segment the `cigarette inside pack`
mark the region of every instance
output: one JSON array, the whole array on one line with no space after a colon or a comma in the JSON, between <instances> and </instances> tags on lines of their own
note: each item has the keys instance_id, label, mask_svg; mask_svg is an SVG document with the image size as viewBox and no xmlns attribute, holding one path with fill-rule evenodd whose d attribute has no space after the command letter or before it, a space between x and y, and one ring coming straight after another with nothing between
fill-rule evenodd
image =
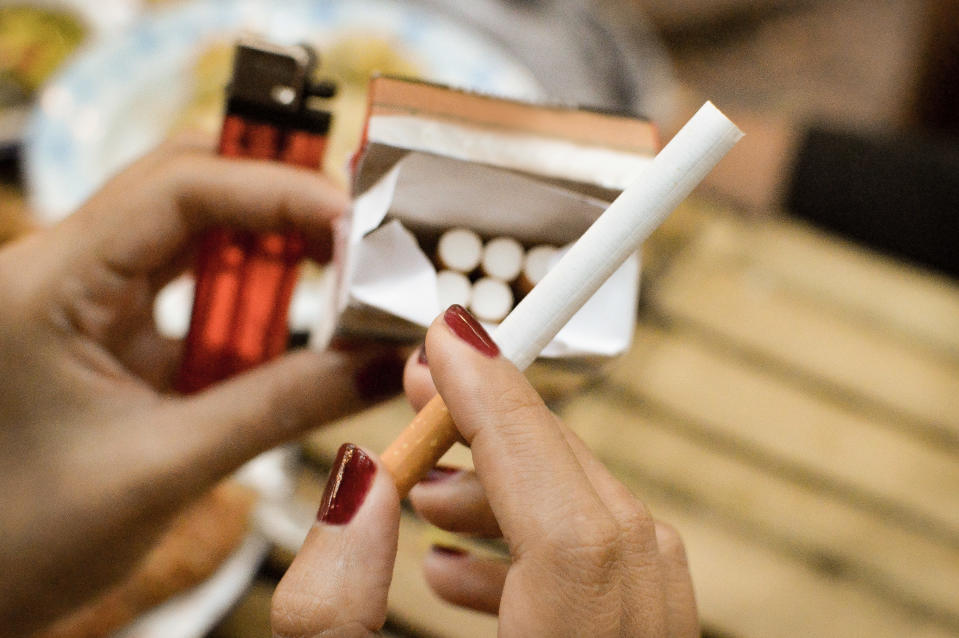
<instances>
[{"instance_id":1,"label":"cigarette inside pack","mask_svg":"<svg viewBox=\"0 0 959 638\"><path fill-rule=\"evenodd\" d=\"M335 334L405 341L420 341L432 320L452 302L463 305L492 330L655 155L659 142L654 124L642 118L560 106L522 102L406 79L378 76L371 83L364 139L352 162L353 208L341 253L336 312L324 317L313 331L314 342L322 343ZM639 286L640 257L634 254L593 297L542 352L545 358L608 358L627 350L632 337Z\"/></svg>"}]
</instances>

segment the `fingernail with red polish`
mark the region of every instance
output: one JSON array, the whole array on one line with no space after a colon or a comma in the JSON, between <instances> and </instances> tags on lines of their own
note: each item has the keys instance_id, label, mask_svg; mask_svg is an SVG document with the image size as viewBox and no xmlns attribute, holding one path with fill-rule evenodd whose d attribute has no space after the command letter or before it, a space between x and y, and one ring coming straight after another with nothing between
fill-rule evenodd
<instances>
[{"instance_id":1,"label":"fingernail with red polish","mask_svg":"<svg viewBox=\"0 0 959 638\"><path fill-rule=\"evenodd\" d=\"M420 482L424 483L434 483L444 481L460 473L460 469L454 467L444 466L437 466L429 470L429 471Z\"/></svg>"},{"instance_id":2,"label":"fingernail with red polish","mask_svg":"<svg viewBox=\"0 0 959 638\"><path fill-rule=\"evenodd\" d=\"M359 395L367 401L373 401L389 397L402 391L403 370L406 361L394 352L388 352L373 358L357 372L354 378L356 388Z\"/></svg>"},{"instance_id":3,"label":"fingernail with red polish","mask_svg":"<svg viewBox=\"0 0 959 638\"><path fill-rule=\"evenodd\" d=\"M417 360L420 365L428 366L428 361L427 356L425 350L425 345L423 345L418 348Z\"/></svg>"},{"instance_id":4,"label":"fingernail with red polish","mask_svg":"<svg viewBox=\"0 0 959 638\"><path fill-rule=\"evenodd\" d=\"M376 465L368 455L355 445L347 443L340 447L334 466L326 486L316 518L321 522L334 525L343 525L349 523L364 501L369 490L376 472Z\"/></svg>"},{"instance_id":5,"label":"fingernail with red polish","mask_svg":"<svg viewBox=\"0 0 959 638\"><path fill-rule=\"evenodd\" d=\"M498 356L500 351L498 347L480 323L464 308L458 304L454 304L447 309L444 314L444 320L451 330L460 338L472 346L481 353L490 358Z\"/></svg>"},{"instance_id":6,"label":"fingernail with red polish","mask_svg":"<svg viewBox=\"0 0 959 638\"><path fill-rule=\"evenodd\" d=\"M437 544L433 544L431 547L431 551L437 554L451 558L464 557L468 555L467 551L461 548L447 545Z\"/></svg>"}]
</instances>

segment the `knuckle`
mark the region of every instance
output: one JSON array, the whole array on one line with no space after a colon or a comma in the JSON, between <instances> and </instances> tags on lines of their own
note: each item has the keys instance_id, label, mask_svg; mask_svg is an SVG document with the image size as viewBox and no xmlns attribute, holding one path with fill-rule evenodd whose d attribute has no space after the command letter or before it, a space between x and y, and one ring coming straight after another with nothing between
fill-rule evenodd
<instances>
[{"instance_id":1,"label":"knuckle","mask_svg":"<svg viewBox=\"0 0 959 638\"><path fill-rule=\"evenodd\" d=\"M547 411L538 396L529 392L522 386L512 385L501 390L496 401L497 411L497 416L507 422L524 422L536 417L540 417Z\"/></svg>"},{"instance_id":2,"label":"knuckle","mask_svg":"<svg viewBox=\"0 0 959 638\"><path fill-rule=\"evenodd\" d=\"M170 184L175 192L187 195L192 195L194 190L198 188L200 184L208 183L212 165L216 163L220 158L211 154L198 152L196 148L191 148L185 145L179 145L160 155L157 159L151 173L160 183Z\"/></svg>"},{"instance_id":3,"label":"knuckle","mask_svg":"<svg viewBox=\"0 0 959 638\"><path fill-rule=\"evenodd\" d=\"M270 616L272 634L273 638L363 638L377 635L360 620L341 618L337 610L314 596L294 594L291 589L281 590L283 582L277 588L281 595L274 594Z\"/></svg>"},{"instance_id":4,"label":"knuckle","mask_svg":"<svg viewBox=\"0 0 959 638\"><path fill-rule=\"evenodd\" d=\"M617 570L622 558L623 542L623 532L611 517L599 515L573 517L571 524L560 529L546 537L545 546L550 556L550 560L562 568L571 580L583 584L606 586L610 583L612 576Z\"/></svg>"},{"instance_id":5,"label":"knuckle","mask_svg":"<svg viewBox=\"0 0 959 638\"><path fill-rule=\"evenodd\" d=\"M478 388L474 390L470 416L458 423L462 434L469 444L476 437L508 438L512 441L513 452L520 456L529 453L539 453L535 450L526 450L535 443L529 440L530 425L555 417L535 394L530 393L524 387L508 386L500 389Z\"/></svg>"},{"instance_id":6,"label":"knuckle","mask_svg":"<svg viewBox=\"0 0 959 638\"><path fill-rule=\"evenodd\" d=\"M656 538L660 554L676 562L681 565L687 565L688 561L684 542L678 530L670 524L664 522L656 521Z\"/></svg>"},{"instance_id":7,"label":"knuckle","mask_svg":"<svg viewBox=\"0 0 959 638\"><path fill-rule=\"evenodd\" d=\"M196 167L191 165L189 161L185 161L178 155L169 155L158 158L149 175L149 184L155 192L165 197L172 196L172 203L181 206L188 202L191 196L191 176L195 175Z\"/></svg>"},{"instance_id":8,"label":"knuckle","mask_svg":"<svg viewBox=\"0 0 959 638\"><path fill-rule=\"evenodd\" d=\"M292 595L285 595L281 598L277 598L281 588L279 586L274 596L270 616L272 631L274 638L295 638L307 635L304 630L309 626L324 622L315 606ZM277 601L282 599L289 602L281 604Z\"/></svg>"},{"instance_id":9,"label":"knuckle","mask_svg":"<svg viewBox=\"0 0 959 638\"><path fill-rule=\"evenodd\" d=\"M154 171L158 181L162 183L169 183L176 187L175 190L180 191L191 185L199 173L198 158L193 154L189 154L182 151L178 151L165 156L159 159Z\"/></svg>"},{"instance_id":10,"label":"knuckle","mask_svg":"<svg viewBox=\"0 0 959 638\"><path fill-rule=\"evenodd\" d=\"M620 525L631 538L638 539L652 539L655 533L655 521L647 506L641 501L634 499L624 507L619 515Z\"/></svg>"}]
</instances>

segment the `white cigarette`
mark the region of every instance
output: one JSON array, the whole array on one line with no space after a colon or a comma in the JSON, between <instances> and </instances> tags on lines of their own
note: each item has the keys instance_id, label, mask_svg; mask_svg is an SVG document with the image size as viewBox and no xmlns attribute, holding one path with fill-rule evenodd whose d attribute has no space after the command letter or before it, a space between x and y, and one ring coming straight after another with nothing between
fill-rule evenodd
<instances>
[{"instance_id":1,"label":"white cigarette","mask_svg":"<svg viewBox=\"0 0 959 638\"><path fill-rule=\"evenodd\" d=\"M497 237L488 241L484 246L481 267L485 275L507 282L511 282L519 276L523 262L524 251L522 245L515 239L508 237Z\"/></svg>"},{"instance_id":2,"label":"white cigarette","mask_svg":"<svg viewBox=\"0 0 959 638\"><path fill-rule=\"evenodd\" d=\"M493 338L503 354L521 369L525 369L562 327L602 284L682 201L742 136L742 132L708 101L660 152L654 160L610 206L494 331ZM399 495L403 497L457 440L458 433L442 397L437 395L427 404L384 452L382 459L394 478Z\"/></svg>"},{"instance_id":3,"label":"white cigarette","mask_svg":"<svg viewBox=\"0 0 959 638\"><path fill-rule=\"evenodd\" d=\"M449 270L441 270L437 275L437 291L440 308L446 308L453 304L457 304L467 308L470 305L472 284L467 276L460 272Z\"/></svg>"},{"instance_id":4,"label":"white cigarette","mask_svg":"<svg viewBox=\"0 0 959 638\"><path fill-rule=\"evenodd\" d=\"M512 290L506 282L490 277L484 277L475 282L473 286L469 309L478 319L491 323L500 323L513 308L514 298Z\"/></svg>"},{"instance_id":5,"label":"white cigarette","mask_svg":"<svg viewBox=\"0 0 959 638\"><path fill-rule=\"evenodd\" d=\"M483 249L482 240L476 232L465 228L456 228L445 231L440 237L437 246L437 259L441 269L449 269L469 274L479 266Z\"/></svg>"},{"instance_id":6,"label":"white cigarette","mask_svg":"<svg viewBox=\"0 0 959 638\"><path fill-rule=\"evenodd\" d=\"M521 369L525 369L577 311L685 198L742 136L742 132L713 105L707 102L657 155L649 166L621 193L539 283L517 306L497 328L492 336L503 354Z\"/></svg>"}]
</instances>

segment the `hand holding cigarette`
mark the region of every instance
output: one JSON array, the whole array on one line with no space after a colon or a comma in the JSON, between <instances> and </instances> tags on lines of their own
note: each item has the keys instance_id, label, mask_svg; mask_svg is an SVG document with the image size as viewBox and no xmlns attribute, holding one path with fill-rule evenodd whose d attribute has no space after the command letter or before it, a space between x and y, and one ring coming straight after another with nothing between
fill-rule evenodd
<instances>
[{"instance_id":1,"label":"hand holding cigarette","mask_svg":"<svg viewBox=\"0 0 959 638\"><path fill-rule=\"evenodd\" d=\"M452 547L435 547L426 559L425 574L435 592L450 603L499 614L499 635L632 635L697 636L698 624L694 597L681 539L669 526L652 521L647 509L628 492L549 409L521 373L576 310L639 245L741 136L740 131L712 106L707 104L658 156L652 167L627 189L491 335L463 308L452 305L429 329L424 346L429 361L413 356L406 365L406 389L419 414L382 457L347 444L340 450L314 526L273 597L273 631L278 635L303 636L341 631L370 636L384 624L400 517L399 498L421 479L459 436L471 446L476 474L439 468L411 494L414 505L429 521L450 531L505 537L513 561L509 564L477 558Z\"/></svg>"},{"instance_id":2,"label":"hand holding cigarette","mask_svg":"<svg viewBox=\"0 0 959 638\"><path fill-rule=\"evenodd\" d=\"M450 546L434 546L425 557L424 575L436 594L450 603L498 615L500 636L698 636L698 624L693 590L681 539L671 527L653 520L644 505L633 497L548 408L517 367L501 355L487 333L463 310L455 307L436 320L427 333L429 369L414 357L406 365L406 386L413 407L422 407L437 389L450 400L448 406L472 451L476 473L440 468L409 495L418 512L435 525L452 532L492 537L504 535L513 562L487 559ZM373 635L386 621L388 592L396 550L400 515L399 498L386 466L373 452L346 445L335 464L315 524L273 596L273 632L281 636Z\"/></svg>"}]
</instances>

